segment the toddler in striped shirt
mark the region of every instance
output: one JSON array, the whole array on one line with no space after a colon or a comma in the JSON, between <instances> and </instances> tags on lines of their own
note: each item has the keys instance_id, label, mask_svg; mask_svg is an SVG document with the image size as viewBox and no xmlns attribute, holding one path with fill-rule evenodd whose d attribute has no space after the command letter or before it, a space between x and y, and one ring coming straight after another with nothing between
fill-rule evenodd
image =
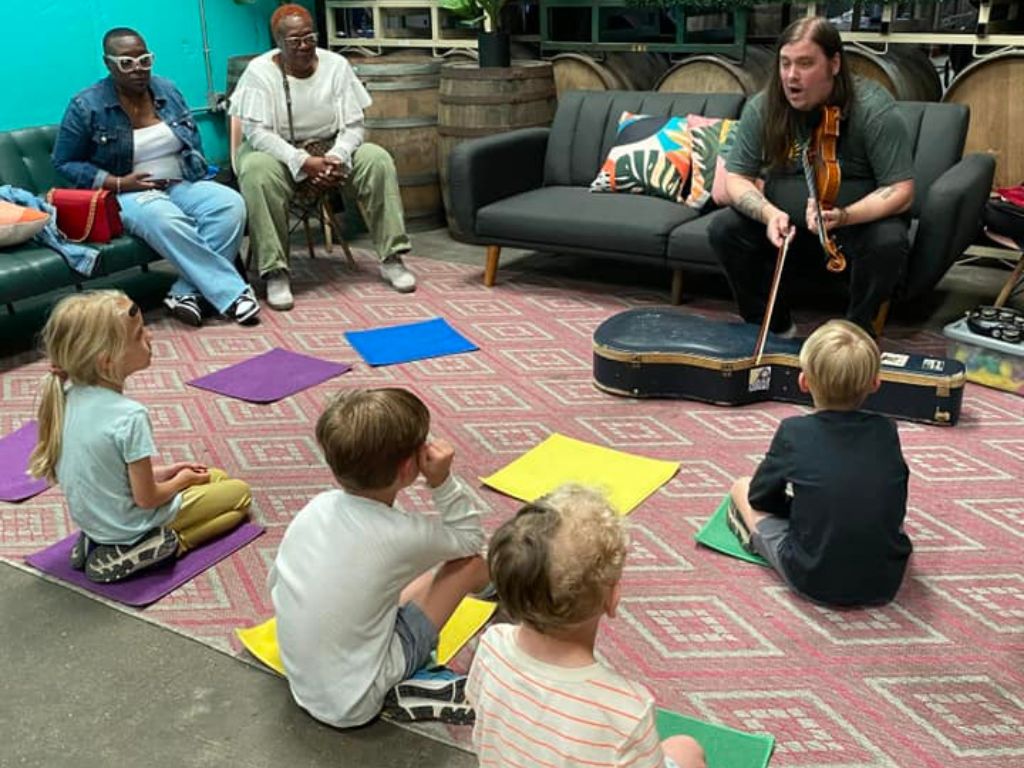
<instances>
[{"instance_id":1,"label":"toddler in striped shirt","mask_svg":"<svg viewBox=\"0 0 1024 768\"><path fill-rule=\"evenodd\" d=\"M621 521L601 493L581 486L565 485L521 510L494 533L487 553L491 576L501 604L516 624L495 624L482 636L470 672L466 692L477 713L472 739L482 766L629 766L639 768L705 768L704 751L694 739L678 735L660 742L655 726L655 706L652 694L642 685L622 677L595 660L594 645L602 616L614 617L620 597L620 581L628 542Z\"/></svg>"}]
</instances>

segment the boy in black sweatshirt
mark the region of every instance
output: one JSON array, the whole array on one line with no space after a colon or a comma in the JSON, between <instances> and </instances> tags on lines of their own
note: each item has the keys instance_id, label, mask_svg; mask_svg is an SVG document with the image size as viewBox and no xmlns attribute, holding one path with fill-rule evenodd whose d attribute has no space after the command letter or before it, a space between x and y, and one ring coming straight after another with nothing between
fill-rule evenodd
<instances>
[{"instance_id":1,"label":"boy in black sweatshirt","mask_svg":"<svg viewBox=\"0 0 1024 768\"><path fill-rule=\"evenodd\" d=\"M765 558L794 591L815 602L836 606L877 605L889 602L899 589L912 546L902 527L906 511L908 471L902 455L898 433L891 419L857 410L868 395L879 388L880 353L875 343L858 325L835 319L816 330L801 347L799 387L812 395L816 412L783 420L753 478L741 478L732 486L729 524L748 548Z\"/></svg>"}]
</instances>

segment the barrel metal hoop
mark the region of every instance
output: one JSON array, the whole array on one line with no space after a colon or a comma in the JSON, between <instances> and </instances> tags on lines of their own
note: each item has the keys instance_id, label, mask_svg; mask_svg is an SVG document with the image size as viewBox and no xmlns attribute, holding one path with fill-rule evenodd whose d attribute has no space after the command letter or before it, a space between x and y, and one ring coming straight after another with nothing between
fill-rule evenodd
<instances>
[{"instance_id":1,"label":"barrel metal hoop","mask_svg":"<svg viewBox=\"0 0 1024 768\"><path fill-rule=\"evenodd\" d=\"M353 65L353 70L359 75L366 77L400 75L437 75L441 70L441 62L432 63L404 63L382 64L375 63L369 64L358 63Z\"/></svg>"},{"instance_id":2,"label":"barrel metal hoop","mask_svg":"<svg viewBox=\"0 0 1024 768\"><path fill-rule=\"evenodd\" d=\"M484 105L517 104L528 103L536 101L542 101L556 97L556 91L553 86L540 92L529 94L509 95L497 94L473 96L440 94L438 103L456 105L472 105L479 104Z\"/></svg>"},{"instance_id":3,"label":"barrel metal hoop","mask_svg":"<svg viewBox=\"0 0 1024 768\"><path fill-rule=\"evenodd\" d=\"M447 64L442 67L442 78L454 80L478 80L501 81L546 78L552 78L552 68L549 62L539 62L547 66L515 67L495 69L487 68L480 68L474 63L470 66L460 64Z\"/></svg>"},{"instance_id":4,"label":"barrel metal hoop","mask_svg":"<svg viewBox=\"0 0 1024 768\"><path fill-rule=\"evenodd\" d=\"M463 138L470 138L494 135L501 132L521 129L525 128L546 127L550 126L550 120L512 126L495 126L479 128L448 126L438 125L438 135L445 136Z\"/></svg>"},{"instance_id":5,"label":"barrel metal hoop","mask_svg":"<svg viewBox=\"0 0 1024 768\"><path fill-rule=\"evenodd\" d=\"M402 91L425 90L436 90L439 86L439 77L434 79L420 80L379 81L368 81L364 82L364 87L369 91Z\"/></svg>"},{"instance_id":6,"label":"barrel metal hoop","mask_svg":"<svg viewBox=\"0 0 1024 768\"><path fill-rule=\"evenodd\" d=\"M437 125L438 121L436 117L409 117L407 118L369 118L364 120L364 124L367 129L397 129L408 128L431 127Z\"/></svg>"}]
</instances>

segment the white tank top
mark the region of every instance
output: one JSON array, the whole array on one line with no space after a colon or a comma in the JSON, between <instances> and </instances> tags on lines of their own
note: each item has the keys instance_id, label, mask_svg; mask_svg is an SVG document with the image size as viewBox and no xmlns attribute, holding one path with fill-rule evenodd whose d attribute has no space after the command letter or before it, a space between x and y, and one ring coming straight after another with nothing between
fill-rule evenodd
<instances>
[{"instance_id":1,"label":"white tank top","mask_svg":"<svg viewBox=\"0 0 1024 768\"><path fill-rule=\"evenodd\" d=\"M133 172L149 172L152 179L179 179L183 178L179 156L184 145L173 133L168 125L162 121L151 126L133 130L134 155L133 160Z\"/></svg>"}]
</instances>

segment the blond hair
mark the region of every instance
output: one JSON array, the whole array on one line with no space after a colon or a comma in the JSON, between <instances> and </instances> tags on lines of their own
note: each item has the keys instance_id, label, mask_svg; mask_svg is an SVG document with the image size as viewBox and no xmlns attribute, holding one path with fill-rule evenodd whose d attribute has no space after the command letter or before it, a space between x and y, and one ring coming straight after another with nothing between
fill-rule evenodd
<instances>
[{"instance_id":1,"label":"blond hair","mask_svg":"<svg viewBox=\"0 0 1024 768\"><path fill-rule=\"evenodd\" d=\"M800 353L800 364L817 407L835 410L853 410L859 407L872 391L880 372L880 353L877 345L867 332L857 325L845 320L832 320L815 330L804 343Z\"/></svg>"},{"instance_id":2,"label":"blond hair","mask_svg":"<svg viewBox=\"0 0 1024 768\"><path fill-rule=\"evenodd\" d=\"M373 490L387 487L394 482L402 462L414 454L426 442L431 418L428 409L415 394L400 388L342 391L329 402L316 424L316 438L335 477L343 487L354 490Z\"/></svg>"},{"instance_id":3,"label":"blond hair","mask_svg":"<svg viewBox=\"0 0 1024 768\"><path fill-rule=\"evenodd\" d=\"M60 300L50 315L41 333L43 349L50 362L51 370L43 379L37 413L39 428L38 442L29 459L29 474L56 482L56 466L60 456L65 403L65 381L75 385L105 385L121 389L124 381L122 364L129 339L126 306L135 306L123 292L111 290L101 290L71 295Z\"/></svg>"},{"instance_id":4,"label":"blond hair","mask_svg":"<svg viewBox=\"0 0 1024 768\"><path fill-rule=\"evenodd\" d=\"M568 483L519 510L516 516L498 528L488 545L488 566L502 605L511 617L545 634L554 634L599 615L604 611L609 594L621 577L628 542L622 523L603 494L594 489Z\"/></svg>"}]
</instances>

